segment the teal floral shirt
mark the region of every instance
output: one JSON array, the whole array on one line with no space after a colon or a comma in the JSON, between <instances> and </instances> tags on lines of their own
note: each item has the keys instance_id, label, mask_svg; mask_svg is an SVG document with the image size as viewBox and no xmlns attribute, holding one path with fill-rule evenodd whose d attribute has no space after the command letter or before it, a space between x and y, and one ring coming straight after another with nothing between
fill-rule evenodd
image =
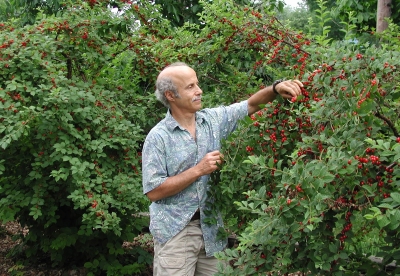
<instances>
[{"instance_id":1,"label":"teal floral shirt","mask_svg":"<svg viewBox=\"0 0 400 276\"><path fill-rule=\"evenodd\" d=\"M239 120L245 117L248 113L247 100L233 105L204 109L196 113L196 140L194 140L188 131L180 126L168 111L165 118L156 125L148 134L145 141L142 153L143 192L145 194L165 182L167 178L181 173L197 164L207 153L220 149L221 141L234 131ZM227 240L216 239L219 227L223 227L221 215L217 219L217 224L211 225L204 222L208 186L209 174L199 178L185 189L177 194L154 202L150 206L150 232L158 242L165 243L184 229L197 209L200 209L200 221L204 239L206 254L210 256L226 247Z\"/></svg>"}]
</instances>

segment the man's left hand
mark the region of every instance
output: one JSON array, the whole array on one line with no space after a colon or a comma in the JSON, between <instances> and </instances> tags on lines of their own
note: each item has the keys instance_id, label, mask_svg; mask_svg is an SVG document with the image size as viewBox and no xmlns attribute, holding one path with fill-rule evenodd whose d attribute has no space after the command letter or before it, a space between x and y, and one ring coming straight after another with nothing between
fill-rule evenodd
<instances>
[{"instance_id":1,"label":"man's left hand","mask_svg":"<svg viewBox=\"0 0 400 276\"><path fill-rule=\"evenodd\" d=\"M298 96L302 94L301 89L303 86L302 82L301 82L298 80L287 80L280 83L275 86L275 90L283 97L287 99L290 99Z\"/></svg>"}]
</instances>

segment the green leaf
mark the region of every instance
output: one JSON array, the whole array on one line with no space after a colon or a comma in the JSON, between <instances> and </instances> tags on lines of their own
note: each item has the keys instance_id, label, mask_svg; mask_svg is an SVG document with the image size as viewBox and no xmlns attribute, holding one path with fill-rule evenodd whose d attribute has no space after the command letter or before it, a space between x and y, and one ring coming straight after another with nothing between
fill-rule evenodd
<instances>
[{"instance_id":1,"label":"green leaf","mask_svg":"<svg viewBox=\"0 0 400 276\"><path fill-rule=\"evenodd\" d=\"M367 214L363 216L368 220L370 220L374 219L374 216L372 214Z\"/></svg>"},{"instance_id":2,"label":"green leaf","mask_svg":"<svg viewBox=\"0 0 400 276\"><path fill-rule=\"evenodd\" d=\"M369 196L374 195L374 193L371 186L367 185L360 186L363 187L361 188L367 191Z\"/></svg>"},{"instance_id":3,"label":"green leaf","mask_svg":"<svg viewBox=\"0 0 400 276\"><path fill-rule=\"evenodd\" d=\"M400 210L398 209L394 209L396 210L393 210L391 214L392 214L394 222L395 221L399 221L400 223Z\"/></svg>"},{"instance_id":4,"label":"green leaf","mask_svg":"<svg viewBox=\"0 0 400 276\"><path fill-rule=\"evenodd\" d=\"M305 226L307 227L305 228L307 228L311 231L315 230L314 229L314 225L313 224L309 224Z\"/></svg>"},{"instance_id":5,"label":"green leaf","mask_svg":"<svg viewBox=\"0 0 400 276\"><path fill-rule=\"evenodd\" d=\"M400 193L396 192L392 192L391 194L390 192L390 195L393 200L394 202L395 200L395 202L400 204Z\"/></svg>"},{"instance_id":6,"label":"green leaf","mask_svg":"<svg viewBox=\"0 0 400 276\"><path fill-rule=\"evenodd\" d=\"M380 208L393 209L393 206L389 204L385 203L383 203L379 205Z\"/></svg>"},{"instance_id":7,"label":"green leaf","mask_svg":"<svg viewBox=\"0 0 400 276\"><path fill-rule=\"evenodd\" d=\"M329 183L335 179L335 176L332 174L328 172L326 173L324 173L322 177L322 179L325 183Z\"/></svg>"},{"instance_id":8,"label":"green leaf","mask_svg":"<svg viewBox=\"0 0 400 276\"><path fill-rule=\"evenodd\" d=\"M377 219L378 224L381 229L390 224L390 222L386 216L378 216Z\"/></svg>"},{"instance_id":9,"label":"green leaf","mask_svg":"<svg viewBox=\"0 0 400 276\"><path fill-rule=\"evenodd\" d=\"M333 243L331 243L330 242L329 247L330 252L335 253L338 251L338 247L337 244Z\"/></svg>"},{"instance_id":10,"label":"green leaf","mask_svg":"<svg viewBox=\"0 0 400 276\"><path fill-rule=\"evenodd\" d=\"M323 263L322 265L322 269L326 271L329 271L331 267L332 266L328 263Z\"/></svg>"},{"instance_id":11,"label":"green leaf","mask_svg":"<svg viewBox=\"0 0 400 276\"><path fill-rule=\"evenodd\" d=\"M15 83L10 83L7 85L7 89L11 91L17 90L15 89L17 88L15 84Z\"/></svg>"},{"instance_id":12,"label":"green leaf","mask_svg":"<svg viewBox=\"0 0 400 276\"><path fill-rule=\"evenodd\" d=\"M348 255L344 252L341 252L339 255L340 258L345 260L348 259Z\"/></svg>"}]
</instances>

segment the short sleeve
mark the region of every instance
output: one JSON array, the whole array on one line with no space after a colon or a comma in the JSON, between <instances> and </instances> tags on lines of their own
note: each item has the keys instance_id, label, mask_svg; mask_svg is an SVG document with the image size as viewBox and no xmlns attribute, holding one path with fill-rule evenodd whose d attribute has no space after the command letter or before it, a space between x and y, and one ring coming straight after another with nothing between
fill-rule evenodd
<instances>
[{"instance_id":1,"label":"short sleeve","mask_svg":"<svg viewBox=\"0 0 400 276\"><path fill-rule=\"evenodd\" d=\"M238 121L242 119L248 115L248 106L247 101L248 100L237 103L227 106L222 106L206 110L212 121L212 125L217 125L219 130L219 137L222 139L226 139L228 135L232 133L237 127Z\"/></svg>"},{"instance_id":2,"label":"short sleeve","mask_svg":"<svg viewBox=\"0 0 400 276\"><path fill-rule=\"evenodd\" d=\"M168 177L167 173L165 144L161 137L153 131L151 131L146 138L143 148L142 155L142 177L143 193L145 194L162 184Z\"/></svg>"}]
</instances>

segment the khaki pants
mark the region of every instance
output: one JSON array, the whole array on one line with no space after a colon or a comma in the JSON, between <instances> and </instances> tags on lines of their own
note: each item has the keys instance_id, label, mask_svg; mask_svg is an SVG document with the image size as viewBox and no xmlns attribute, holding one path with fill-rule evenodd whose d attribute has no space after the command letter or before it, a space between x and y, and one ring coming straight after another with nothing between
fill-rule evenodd
<instances>
[{"instance_id":1,"label":"khaki pants","mask_svg":"<svg viewBox=\"0 0 400 276\"><path fill-rule=\"evenodd\" d=\"M203 238L199 220L194 220L189 223L180 233L164 244L161 244L154 240L154 254L153 275L156 276L210 276L218 272L217 267L218 260L214 257L206 257Z\"/></svg>"}]
</instances>

